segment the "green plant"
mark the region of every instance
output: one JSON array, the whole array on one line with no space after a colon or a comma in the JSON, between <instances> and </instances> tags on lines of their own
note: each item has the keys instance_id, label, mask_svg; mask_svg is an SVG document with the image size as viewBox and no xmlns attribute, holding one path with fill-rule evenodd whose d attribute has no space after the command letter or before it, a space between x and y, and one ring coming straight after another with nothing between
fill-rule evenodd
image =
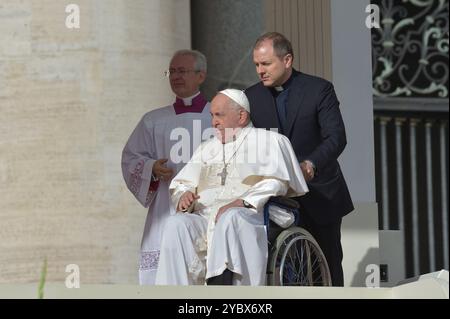
<instances>
[{"instance_id":1,"label":"green plant","mask_svg":"<svg viewBox=\"0 0 450 319\"><path fill-rule=\"evenodd\" d=\"M43 299L44 297L44 288L46 279L47 269L47 257L46 259L45 257L43 266L41 272L41 273L38 290L38 299Z\"/></svg>"}]
</instances>

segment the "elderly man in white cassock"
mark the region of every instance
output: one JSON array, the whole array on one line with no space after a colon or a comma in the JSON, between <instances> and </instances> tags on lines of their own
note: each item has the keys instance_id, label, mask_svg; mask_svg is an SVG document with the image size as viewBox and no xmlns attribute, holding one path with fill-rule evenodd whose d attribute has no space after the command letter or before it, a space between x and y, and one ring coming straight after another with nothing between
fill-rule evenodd
<instances>
[{"instance_id":1,"label":"elderly man in white cassock","mask_svg":"<svg viewBox=\"0 0 450 319\"><path fill-rule=\"evenodd\" d=\"M175 176L170 185L171 198L177 212L168 219L162 236L159 266L156 277L156 285L231 285L264 285L265 281L268 250L266 230L264 223L263 208L271 196L300 196L309 191L288 138L278 133L254 128L250 122L249 103L244 93L238 90L228 89L220 92L211 103L212 126L215 130L215 137L201 144L185 167Z\"/></svg>"}]
</instances>

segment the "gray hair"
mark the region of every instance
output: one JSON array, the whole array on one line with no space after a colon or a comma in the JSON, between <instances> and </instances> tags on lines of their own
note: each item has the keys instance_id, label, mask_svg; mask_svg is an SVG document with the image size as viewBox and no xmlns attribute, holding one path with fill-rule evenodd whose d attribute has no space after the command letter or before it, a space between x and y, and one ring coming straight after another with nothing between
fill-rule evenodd
<instances>
[{"instance_id":1,"label":"gray hair","mask_svg":"<svg viewBox=\"0 0 450 319\"><path fill-rule=\"evenodd\" d=\"M228 98L228 106L232 109L238 113L242 110L243 111L247 113L247 119L246 126L250 121L250 114L246 109L236 102L230 98Z\"/></svg>"},{"instance_id":2,"label":"gray hair","mask_svg":"<svg viewBox=\"0 0 450 319\"><path fill-rule=\"evenodd\" d=\"M182 55L189 55L193 57L195 61L194 67L196 72L197 71L201 71L206 73L207 71L207 60L204 54L199 51L195 50L179 50L174 53L172 59L177 56Z\"/></svg>"}]
</instances>

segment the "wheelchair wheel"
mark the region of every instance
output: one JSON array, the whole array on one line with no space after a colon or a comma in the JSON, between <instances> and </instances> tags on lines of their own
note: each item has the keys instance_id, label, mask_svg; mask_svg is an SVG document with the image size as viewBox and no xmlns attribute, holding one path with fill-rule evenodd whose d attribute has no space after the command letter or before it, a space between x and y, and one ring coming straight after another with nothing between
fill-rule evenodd
<instances>
[{"instance_id":1,"label":"wheelchair wheel","mask_svg":"<svg viewBox=\"0 0 450 319\"><path fill-rule=\"evenodd\" d=\"M309 232L302 228L298 227L292 227L282 232L277 238L271 249L268 267L268 285L281 286L331 286L331 276L325 256L316 241Z\"/></svg>"}]
</instances>

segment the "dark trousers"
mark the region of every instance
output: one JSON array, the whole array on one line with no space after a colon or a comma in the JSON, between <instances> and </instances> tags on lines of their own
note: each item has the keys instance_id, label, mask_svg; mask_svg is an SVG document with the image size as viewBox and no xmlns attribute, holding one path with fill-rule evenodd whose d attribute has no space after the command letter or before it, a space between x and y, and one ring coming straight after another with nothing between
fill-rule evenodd
<instances>
[{"instance_id":1,"label":"dark trousers","mask_svg":"<svg viewBox=\"0 0 450 319\"><path fill-rule=\"evenodd\" d=\"M344 278L342 265L343 253L341 243L341 223L342 219L340 219L335 223L323 225L318 225L310 216L305 213L300 213L300 227L304 228L311 233L319 245L323 252L327 261L331 273L332 285L335 286L344 286Z\"/></svg>"}]
</instances>

